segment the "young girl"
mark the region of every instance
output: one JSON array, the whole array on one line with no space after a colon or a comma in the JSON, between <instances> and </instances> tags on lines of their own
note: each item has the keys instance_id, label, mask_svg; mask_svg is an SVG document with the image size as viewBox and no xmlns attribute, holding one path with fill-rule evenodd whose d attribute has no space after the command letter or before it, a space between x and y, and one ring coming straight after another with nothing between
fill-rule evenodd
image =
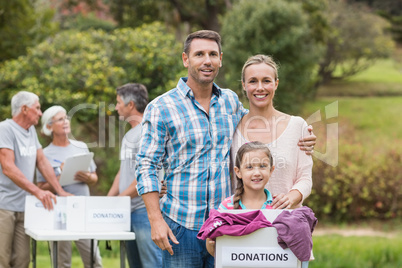
<instances>
[{"instance_id":1,"label":"young girl","mask_svg":"<svg viewBox=\"0 0 402 268\"><path fill-rule=\"evenodd\" d=\"M236 209L272 209L271 205L273 201L272 195L265 187L274 169L273 161L271 153L267 146L260 142L256 141L254 142L249 142L241 146L237 153L235 163L234 171L236 175L237 185L234 195L227 198L219 205L219 210Z\"/></svg>"},{"instance_id":2,"label":"young girl","mask_svg":"<svg viewBox=\"0 0 402 268\"><path fill-rule=\"evenodd\" d=\"M270 151L266 145L257 141L244 143L239 149L237 153L234 170L237 178L237 186L235 192L235 194L225 199L219 206L219 210L240 209L272 209L272 205L273 199L271 194L265 187L271 175L274 170L273 159ZM215 250L215 241L207 237L206 246L208 251L213 257Z\"/></svg>"}]
</instances>

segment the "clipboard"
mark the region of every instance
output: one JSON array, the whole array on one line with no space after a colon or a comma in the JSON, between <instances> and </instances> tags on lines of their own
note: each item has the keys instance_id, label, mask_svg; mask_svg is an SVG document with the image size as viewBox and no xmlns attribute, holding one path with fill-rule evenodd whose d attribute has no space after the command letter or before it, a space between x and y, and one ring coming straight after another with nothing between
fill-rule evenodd
<instances>
[{"instance_id":1,"label":"clipboard","mask_svg":"<svg viewBox=\"0 0 402 268\"><path fill-rule=\"evenodd\" d=\"M93 160L94 153L90 152L90 153L75 155L66 159L65 160L63 169L61 173L59 182L61 186L70 185L70 184L81 183L78 181L74 180L74 175L79 171L88 171L89 168L92 160Z\"/></svg>"}]
</instances>

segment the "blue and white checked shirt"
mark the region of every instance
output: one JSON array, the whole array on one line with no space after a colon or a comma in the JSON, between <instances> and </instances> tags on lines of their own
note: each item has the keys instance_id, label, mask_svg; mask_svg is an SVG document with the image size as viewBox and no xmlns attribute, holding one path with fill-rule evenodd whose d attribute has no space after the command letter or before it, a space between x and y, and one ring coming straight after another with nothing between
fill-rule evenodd
<instances>
[{"instance_id":1,"label":"blue and white checked shirt","mask_svg":"<svg viewBox=\"0 0 402 268\"><path fill-rule=\"evenodd\" d=\"M187 78L180 78L177 87L157 98L148 105L144 114L141 143L137 158L137 165L136 175L138 183L137 188L140 195L148 192L159 191L158 171L162 164L165 171L165 179L167 186L167 193L160 201L161 209L164 214L174 221L190 230L199 230L212 208L217 209L220 203L227 197L231 195L231 187L229 171L229 158L233 134L242 117L247 113L234 92L228 89L221 89L214 84L212 96L208 115L195 99L192 91L186 84Z\"/></svg>"}]
</instances>

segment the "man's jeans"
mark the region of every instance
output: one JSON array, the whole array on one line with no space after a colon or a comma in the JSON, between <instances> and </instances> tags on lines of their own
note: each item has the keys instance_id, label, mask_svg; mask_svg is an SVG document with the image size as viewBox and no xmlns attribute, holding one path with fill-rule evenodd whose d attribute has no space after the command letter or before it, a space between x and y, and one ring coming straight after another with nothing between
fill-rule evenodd
<instances>
[{"instance_id":1,"label":"man's jeans","mask_svg":"<svg viewBox=\"0 0 402 268\"><path fill-rule=\"evenodd\" d=\"M147 213L146 208L141 208L131 212L131 229L135 234L135 240L131 240L126 242L127 250L127 257L129 264L130 268L157 268L162 267L162 250L152 241L151 234L151 228Z\"/></svg>"},{"instance_id":2,"label":"man's jeans","mask_svg":"<svg viewBox=\"0 0 402 268\"><path fill-rule=\"evenodd\" d=\"M206 241L197 238L198 231L190 230L178 224L169 218L164 215L164 218L168 225L179 242L179 244L175 244L170 241L173 249L174 255L170 255L167 250L163 251L163 267L166 268L214 268L214 258L208 252L206 248Z\"/></svg>"}]
</instances>

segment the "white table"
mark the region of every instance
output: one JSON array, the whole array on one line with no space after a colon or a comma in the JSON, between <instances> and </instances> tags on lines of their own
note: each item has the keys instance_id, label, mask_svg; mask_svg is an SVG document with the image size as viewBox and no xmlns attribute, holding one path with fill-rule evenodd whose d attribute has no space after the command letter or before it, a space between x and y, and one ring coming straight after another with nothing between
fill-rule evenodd
<instances>
[{"instance_id":1,"label":"white table","mask_svg":"<svg viewBox=\"0 0 402 268\"><path fill-rule=\"evenodd\" d=\"M30 236L33 240L32 252L33 258L33 268L36 268L36 241L51 241L53 244L53 248L54 250L52 258L53 266L51 267L57 268L57 241L74 241L82 239L101 240L120 240L120 267L123 268L125 267L125 240L135 240L135 234L132 232L126 232L122 231L118 232L73 232L62 230L34 230L26 228L25 230L26 234ZM91 255L93 259L94 254L93 243L91 243ZM93 261L91 263L93 266Z\"/></svg>"}]
</instances>

